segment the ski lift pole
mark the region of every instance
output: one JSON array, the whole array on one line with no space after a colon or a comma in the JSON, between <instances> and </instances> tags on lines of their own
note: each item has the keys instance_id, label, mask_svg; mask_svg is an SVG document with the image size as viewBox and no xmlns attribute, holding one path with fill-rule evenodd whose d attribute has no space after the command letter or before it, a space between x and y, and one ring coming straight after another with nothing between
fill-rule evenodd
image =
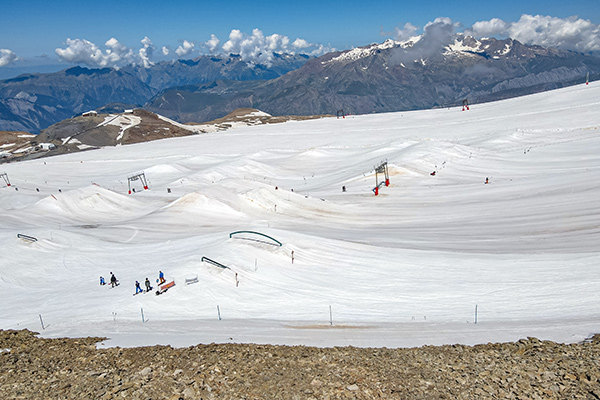
<instances>
[{"instance_id":1,"label":"ski lift pole","mask_svg":"<svg viewBox=\"0 0 600 400\"><path fill-rule=\"evenodd\" d=\"M387 161L386 161L384 166L385 182L386 187L389 186L389 174Z\"/></svg>"},{"instance_id":2,"label":"ski lift pole","mask_svg":"<svg viewBox=\"0 0 600 400\"><path fill-rule=\"evenodd\" d=\"M9 187L11 186L7 173L3 172L5 173L1 173L0 176L1 177L3 178L7 186Z\"/></svg>"}]
</instances>

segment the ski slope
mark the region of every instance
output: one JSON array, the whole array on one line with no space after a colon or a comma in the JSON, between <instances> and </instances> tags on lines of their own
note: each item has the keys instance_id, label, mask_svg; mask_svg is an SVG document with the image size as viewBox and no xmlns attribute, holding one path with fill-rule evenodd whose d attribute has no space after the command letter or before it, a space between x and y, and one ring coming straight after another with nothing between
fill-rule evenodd
<instances>
[{"instance_id":1,"label":"ski slope","mask_svg":"<svg viewBox=\"0 0 600 400\"><path fill-rule=\"evenodd\" d=\"M528 336L564 342L577 342L600 330L600 84L582 85L503 101L472 106L470 112L455 108L334 118L239 128L227 131L108 148L0 166L13 185L0 187L0 329L33 329L48 337L89 335L109 337L106 346L240 342L334 346L338 345L403 347L455 343L471 344L515 340ZM156 280L159 269L177 285L160 296L149 293L133 296L135 281ZM374 166L387 159L391 184L374 197ZM150 190L133 181L136 192L128 196L128 176L144 171ZM117 288L99 286L99 276L109 279L113 271L121 283ZM282 247L257 234L229 235L236 231L256 231L280 241ZM39 239L33 243L16 238L19 232ZM223 269L201 260L205 256L228 267ZM185 280L197 277L199 282L186 286Z\"/></svg>"}]
</instances>

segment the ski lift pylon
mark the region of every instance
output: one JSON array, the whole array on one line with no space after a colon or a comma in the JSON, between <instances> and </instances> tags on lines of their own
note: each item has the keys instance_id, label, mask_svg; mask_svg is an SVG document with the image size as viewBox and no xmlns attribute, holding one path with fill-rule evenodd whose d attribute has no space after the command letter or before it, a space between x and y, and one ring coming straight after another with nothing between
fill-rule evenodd
<instances>
[{"instance_id":1,"label":"ski lift pylon","mask_svg":"<svg viewBox=\"0 0 600 400\"><path fill-rule=\"evenodd\" d=\"M132 190L131 183L140 180L143 186L144 190L149 190L146 178L144 172L140 172L142 173L139 173L128 176L128 193L131 194Z\"/></svg>"},{"instance_id":2,"label":"ski lift pylon","mask_svg":"<svg viewBox=\"0 0 600 400\"><path fill-rule=\"evenodd\" d=\"M379 164L374 167L376 180L376 185L374 189L373 190L376 196L379 194L379 189L382 185L389 186L390 183L389 178L388 165L387 160L382 160ZM381 174L379 173L384 174L384 180L380 182L379 183L378 174Z\"/></svg>"},{"instance_id":3,"label":"ski lift pylon","mask_svg":"<svg viewBox=\"0 0 600 400\"><path fill-rule=\"evenodd\" d=\"M9 187L11 186L7 173L3 172L5 173L1 173L0 176L1 177L3 178L7 186Z\"/></svg>"}]
</instances>

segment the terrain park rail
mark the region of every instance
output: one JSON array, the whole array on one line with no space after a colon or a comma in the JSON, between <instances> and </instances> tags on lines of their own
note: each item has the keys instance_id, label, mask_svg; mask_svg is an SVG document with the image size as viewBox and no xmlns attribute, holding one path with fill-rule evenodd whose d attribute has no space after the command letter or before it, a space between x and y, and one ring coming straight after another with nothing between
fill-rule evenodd
<instances>
[{"instance_id":1,"label":"terrain park rail","mask_svg":"<svg viewBox=\"0 0 600 400\"><path fill-rule=\"evenodd\" d=\"M17 237L24 240L32 242L37 242L37 238L30 236L22 234L17 234Z\"/></svg>"},{"instance_id":2,"label":"terrain park rail","mask_svg":"<svg viewBox=\"0 0 600 400\"><path fill-rule=\"evenodd\" d=\"M217 262L207 257L202 256L201 262L207 262L221 268L225 269L229 269L229 267L220 263Z\"/></svg>"},{"instance_id":3,"label":"terrain park rail","mask_svg":"<svg viewBox=\"0 0 600 400\"><path fill-rule=\"evenodd\" d=\"M240 234L244 234L244 233L257 235L265 237L273 241L279 246L281 247L282 245L282 243L275 239L269 236L258 232L252 231L238 231L230 233L230 238L231 238L235 235ZM267 244L271 244L273 243L269 243Z\"/></svg>"}]
</instances>

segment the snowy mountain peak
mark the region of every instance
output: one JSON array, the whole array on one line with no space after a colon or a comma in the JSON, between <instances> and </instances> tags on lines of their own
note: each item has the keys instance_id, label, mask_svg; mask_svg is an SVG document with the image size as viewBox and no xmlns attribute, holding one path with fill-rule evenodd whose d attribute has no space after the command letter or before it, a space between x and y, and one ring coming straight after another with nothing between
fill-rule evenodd
<instances>
[{"instance_id":1,"label":"snowy mountain peak","mask_svg":"<svg viewBox=\"0 0 600 400\"><path fill-rule=\"evenodd\" d=\"M480 39L470 36L465 36L459 33L453 36L450 42L446 44L421 35L413 37L405 41L387 40L382 43L375 43L343 52L338 55L327 60L321 61L321 65L330 65L338 63L351 63L371 57L388 50L386 54L393 59L399 57L405 62L411 61L426 65L430 59L441 57L465 57L482 56L486 58L498 58L506 55L514 48L512 39L500 40L492 38Z\"/></svg>"},{"instance_id":2,"label":"snowy mountain peak","mask_svg":"<svg viewBox=\"0 0 600 400\"><path fill-rule=\"evenodd\" d=\"M352 62L375 55L378 51L385 50L403 45L403 43L395 41L391 39L388 39L382 43L374 43L370 45L349 50L342 53L338 56L331 59L327 61L323 61L322 64L327 64L339 62Z\"/></svg>"},{"instance_id":3,"label":"snowy mountain peak","mask_svg":"<svg viewBox=\"0 0 600 400\"><path fill-rule=\"evenodd\" d=\"M482 51L482 42L472 37L468 37L456 36L454 42L449 44L445 48L446 52L444 54L446 55L451 53L460 52L478 52Z\"/></svg>"},{"instance_id":4,"label":"snowy mountain peak","mask_svg":"<svg viewBox=\"0 0 600 400\"><path fill-rule=\"evenodd\" d=\"M450 56L457 55L462 56L467 55L471 56L476 55L480 55L485 57L498 58L505 56L510 53L514 46L513 40L509 39L502 40L498 40L494 38L486 38L478 39L471 36L466 36L459 34L455 36L454 42L447 45L444 49L444 56Z\"/></svg>"}]
</instances>

